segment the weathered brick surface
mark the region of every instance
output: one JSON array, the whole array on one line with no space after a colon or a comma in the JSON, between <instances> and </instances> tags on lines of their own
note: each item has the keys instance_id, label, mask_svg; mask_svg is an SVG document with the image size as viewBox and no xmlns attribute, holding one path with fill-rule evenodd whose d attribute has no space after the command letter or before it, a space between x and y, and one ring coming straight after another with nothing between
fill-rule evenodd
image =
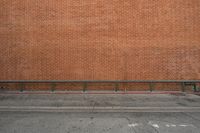
<instances>
[{"instance_id":1,"label":"weathered brick surface","mask_svg":"<svg viewBox=\"0 0 200 133\"><path fill-rule=\"evenodd\" d=\"M0 80L11 79L22 79L45 80L56 79L83 80L134 80L151 79L155 80L162 79L200 79L200 0L80 0L76 1L72 0L0 0L0 7Z\"/></svg>"}]
</instances>

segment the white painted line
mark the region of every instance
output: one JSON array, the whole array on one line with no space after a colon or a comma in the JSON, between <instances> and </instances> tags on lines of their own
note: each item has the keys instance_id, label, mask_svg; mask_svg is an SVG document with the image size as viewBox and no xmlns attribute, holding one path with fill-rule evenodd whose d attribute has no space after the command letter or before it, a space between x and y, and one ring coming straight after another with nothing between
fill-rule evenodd
<instances>
[{"instance_id":1,"label":"white painted line","mask_svg":"<svg viewBox=\"0 0 200 133\"><path fill-rule=\"evenodd\" d=\"M128 124L129 127L135 127L140 125L137 123L131 123L133 124Z\"/></svg>"},{"instance_id":2,"label":"white painted line","mask_svg":"<svg viewBox=\"0 0 200 133\"><path fill-rule=\"evenodd\" d=\"M174 124L166 124L166 127L176 127L176 125Z\"/></svg>"},{"instance_id":3,"label":"white painted line","mask_svg":"<svg viewBox=\"0 0 200 133\"><path fill-rule=\"evenodd\" d=\"M150 121L147 123L155 128L159 128L159 125L151 121Z\"/></svg>"}]
</instances>

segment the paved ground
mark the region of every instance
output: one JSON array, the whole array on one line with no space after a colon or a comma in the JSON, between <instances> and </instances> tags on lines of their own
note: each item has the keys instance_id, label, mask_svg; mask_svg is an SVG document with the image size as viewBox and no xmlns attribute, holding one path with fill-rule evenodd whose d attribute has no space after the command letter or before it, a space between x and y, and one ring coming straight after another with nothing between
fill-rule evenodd
<instances>
[{"instance_id":1,"label":"paved ground","mask_svg":"<svg viewBox=\"0 0 200 133\"><path fill-rule=\"evenodd\" d=\"M22 112L20 113L16 112L14 113L4 112L0 114L0 132L3 133L200 133L200 113L26 113Z\"/></svg>"},{"instance_id":2,"label":"paved ground","mask_svg":"<svg viewBox=\"0 0 200 133\"><path fill-rule=\"evenodd\" d=\"M191 94L186 94L182 93L178 94L133 94L135 95L129 94L53 94L55 93L49 94L1 94L0 92L0 107L3 106L37 106L42 107L40 106L57 107L67 107L71 106L76 107L117 107L167 107L200 107L200 96L195 95Z\"/></svg>"},{"instance_id":3,"label":"paved ground","mask_svg":"<svg viewBox=\"0 0 200 133\"><path fill-rule=\"evenodd\" d=\"M149 95L89 95L85 94L81 95L59 95L51 94L46 95L26 94L21 95L5 94L0 94L0 133L200 133L200 111L198 110L200 106L200 97L195 95L188 94L172 95L169 94L165 95L155 95L157 94ZM59 113L60 108L68 107L74 108L81 107L92 109L91 108L105 108L103 113L99 111L89 112L80 109L80 112L68 112L67 109ZM124 108L121 110L116 112L111 110L107 112L107 108L118 108L120 107ZM161 110L159 108L172 108L169 112ZM127 107L131 110L136 110L128 113L124 111ZM37 110L40 108L47 108L45 111ZM12 109L20 106L20 110ZM52 107L54 111L50 111L47 109ZM143 108L143 110L137 110L137 108ZM27 111L26 108L32 108ZM194 111L190 111L194 109Z\"/></svg>"}]
</instances>

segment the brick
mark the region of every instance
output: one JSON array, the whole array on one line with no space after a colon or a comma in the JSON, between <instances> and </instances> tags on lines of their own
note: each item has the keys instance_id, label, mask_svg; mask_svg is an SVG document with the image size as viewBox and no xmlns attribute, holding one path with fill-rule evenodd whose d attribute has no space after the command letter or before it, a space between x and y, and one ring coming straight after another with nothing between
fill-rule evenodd
<instances>
[{"instance_id":1,"label":"brick","mask_svg":"<svg viewBox=\"0 0 200 133\"><path fill-rule=\"evenodd\" d=\"M200 0L190 0L186 1L182 0L112 0L108 1L104 0L100 1L94 0L75 1L71 0L20 0L16 1L10 0L1 0L0 5L0 38L1 44L0 51L0 80L96 80L163 80L167 79L174 80L183 80L200 79Z\"/></svg>"}]
</instances>

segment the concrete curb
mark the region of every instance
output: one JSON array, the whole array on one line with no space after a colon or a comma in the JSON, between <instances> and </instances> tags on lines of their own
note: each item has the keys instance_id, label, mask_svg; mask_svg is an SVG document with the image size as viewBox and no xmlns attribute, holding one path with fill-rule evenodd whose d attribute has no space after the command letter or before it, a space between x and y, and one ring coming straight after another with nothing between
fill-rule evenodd
<instances>
[{"instance_id":1,"label":"concrete curb","mask_svg":"<svg viewBox=\"0 0 200 133\"><path fill-rule=\"evenodd\" d=\"M91 107L93 106L85 107L70 106L66 107L49 107L31 106L0 106L0 112L125 112L123 113L128 112L200 112L200 107L116 107L118 106L110 107Z\"/></svg>"}]
</instances>

